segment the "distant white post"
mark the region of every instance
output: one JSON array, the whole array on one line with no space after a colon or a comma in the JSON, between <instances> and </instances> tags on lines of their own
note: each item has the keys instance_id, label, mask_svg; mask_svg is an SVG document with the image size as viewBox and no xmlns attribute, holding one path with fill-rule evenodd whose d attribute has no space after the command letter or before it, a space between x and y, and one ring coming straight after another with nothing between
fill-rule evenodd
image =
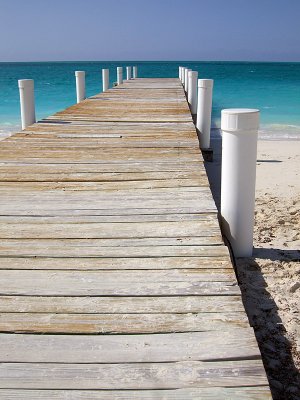
<instances>
[{"instance_id":1,"label":"distant white post","mask_svg":"<svg viewBox=\"0 0 300 400\"><path fill-rule=\"evenodd\" d=\"M196 71L189 71L188 74L189 83L188 84L188 101L190 105L191 109L191 114L193 115L197 113L197 90L198 72Z\"/></svg>"},{"instance_id":2,"label":"distant white post","mask_svg":"<svg viewBox=\"0 0 300 400\"><path fill-rule=\"evenodd\" d=\"M187 68L183 67L182 68L182 85L185 86L185 69Z\"/></svg>"},{"instance_id":3,"label":"distant white post","mask_svg":"<svg viewBox=\"0 0 300 400\"><path fill-rule=\"evenodd\" d=\"M179 66L179 78L181 81L182 77L182 68L183 67Z\"/></svg>"},{"instance_id":4,"label":"distant white post","mask_svg":"<svg viewBox=\"0 0 300 400\"><path fill-rule=\"evenodd\" d=\"M132 77L132 70L131 66L127 66L126 69L127 76L127 80L130 80Z\"/></svg>"},{"instance_id":5,"label":"distant white post","mask_svg":"<svg viewBox=\"0 0 300 400\"><path fill-rule=\"evenodd\" d=\"M109 69L102 69L102 80L103 88L103 92L107 91L109 88Z\"/></svg>"},{"instance_id":6,"label":"distant white post","mask_svg":"<svg viewBox=\"0 0 300 400\"><path fill-rule=\"evenodd\" d=\"M191 71L190 69L186 68L185 71L184 87L186 94L188 91L188 72Z\"/></svg>"},{"instance_id":7,"label":"distant white post","mask_svg":"<svg viewBox=\"0 0 300 400\"><path fill-rule=\"evenodd\" d=\"M123 68L121 67L117 67L117 84L120 85L123 83Z\"/></svg>"},{"instance_id":8,"label":"distant white post","mask_svg":"<svg viewBox=\"0 0 300 400\"><path fill-rule=\"evenodd\" d=\"M221 214L223 231L231 244L235 257L248 257L252 255L253 247L253 239L255 196L256 165L257 149L257 138L259 123L259 110L253 109L224 109L221 114L221 127L223 135L222 142L222 171L221 194Z\"/></svg>"},{"instance_id":9,"label":"distant white post","mask_svg":"<svg viewBox=\"0 0 300 400\"><path fill-rule=\"evenodd\" d=\"M76 83L76 87L77 103L78 103L82 101L86 98L85 83L85 71L75 71Z\"/></svg>"},{"instance_id":10,"label":"distant white post","mask_svg":"<svg viewBox=\"0 0 300 400\"><path fill-rule=\"evenodd\" d=\"M27 126L31 125L36 122L35 110L34 87L34 81L31 79L26 79L22 80L18 80L18 84L20 97L21 119L22 130L24 130Z\"/></svg>"},{"instance_id":11,"label":"distant white post","mask_svg":"<svg viewBox=\"0 0 300 400\"><path fill-rule=\"evenodd\" d=\"M199 132L200 136L200 147L203 149L210 149L210 139L211 123L212 101L213 80L209 79L198 79L198 94L197 115L196 126Z\"/></svg>"},{"instance_id":12,"label":"distant white post","mask_svg":"<svg viewBox=\"0 0 300 400\"><path fill-rule=\"evenodd\" d=\"M136 79L138 77L137 66L134 66L133 69L133 79Z\"/></svg>"}]
</instances>

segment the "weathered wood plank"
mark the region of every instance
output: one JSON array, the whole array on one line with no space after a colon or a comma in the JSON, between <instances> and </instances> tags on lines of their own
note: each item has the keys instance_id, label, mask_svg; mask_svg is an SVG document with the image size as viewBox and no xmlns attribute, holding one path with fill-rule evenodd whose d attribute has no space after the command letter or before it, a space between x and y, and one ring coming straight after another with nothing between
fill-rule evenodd
<instances>
[{"instance_id":1,"label":"weathered wood plank","mask_svg":"<svg viewBox=\"0 0 300 400\"><path fill-rule=\"evenodd\" d=\"M131 199L136 199L142 196L147 200L164 198L167 199L171 199L175 196L180 199L199 200L200 195L205 200L211 200L211 193L209 188L205 187L170 187L148 188L147 190L141 189L130 190L129 188L119 188L116 182L114 186L115 191L112 191L111 188L101 191L101 196L104 200L108 199L111 201L115 198L121 198L125 201ZM11 199L26 201L26 200L34 198L38 201L54 200L56 201L60 199L65 201L69 200L77 200L84 201L89 199L94 202L102 199L99 199L99 193L94 193L89 191L87 185L87 193L81 192L67 192L56 190L50 190L42 193L32 194L26 192L18 194L4 191L1 192L1 202Z\"/></svg>"},{"instance_id":2,"label":"weathered wood plank","mask_svg":"<svg viewBox=\"0 0 300 400\"><path fill-rule=\"evenodd\" d=\"M217 281L200 282L202 281L184 279L175 281L168 281L167 278L149 282L143 278L130 280L133 274L128 275L128 271L118 271L124 272L123 279L120 273L120 279L116 280L109 276L105 276L97 271L55 271L25 270L21 271L17 270L2 270L1 274L0 289L0 294L13 295L25 295L54 296L58 295L73 296L150 296L185 295L235 295L240 294L239 288L236 284L236 280L223 282Z\"/></svg>"},{"instance_id":3,"label":"weathered wood plank","mask_svg":"<svg viewBox=\"0 0 300 400\"><path fill-rule=\"evenodd\" d=\"M133 190L138 189L167 188L186 187L187 189L191 187L208 187L208 181L206 177L196 176L194 172L174 172L174 178L167 179L165 173L156 172L144 173L95 173L81 172L63 173L51 172L43 174L37 171L36 173L28 173L24 176L24 172L19 174L11 173L0 174L1 184L0 190L3 194L8 188L12 190L17 187L15 182L19 182L21 186L28 190L29 187L32 191L55 188L55 183L58 190L65 185L65 190L74 190L74 182L79 184L77 190L117 190L117 184L121 189L132 188ZM84 189L82 182L87 183L87 187ZM7 186L2 185L4 181Z\"/></svg>"},{"instance_id":4,"label":"weathered wood plank","mask_svg":"<svg viewBox=\"0 0 300 400\"><path fill-rule=\"evenodd\" d=\"M83 359L85 363L117 363L156 362L197 361L204 361L233 359L237 360L247 358L255 359L259 358L260 354L252 328L238 329L224 331L162 334L152 335L95 335L91 336L67 335L0 334L0 357L1 363L8 362L20 362L41 363L45 362L74 363L81 363ZM33 347L39 351L32 352Z\"/></svg>"},{"instance_id":5,"label":"weathered wood plank","mask_svg":"<svg viewBox=\"0 0 300 400\"><path fill-rule=\"evenodd\" d=\"M74 271L68 271L28 270L20 271L2 270L1 275L1 279L6 279L8 280L17 276L18 274L26 279L39 280L55 277L67 281L70 279L76 281L83 281L97 280L102 281L104 285L109 282L130 283L139 282L137 283L148 282L205 282L231 282L235 280L235 276L232 269L176 269L162 270L164 269L150 270L122 270Z\"/></svg>"},{"instance_id":6,"label":"weathered wood plank","mask_svg":"<svg viewBox=\"0 0 300 400\"><path fill-rule=\"evenodd\" d=\"M168 390L127 390L123 391L117 390L109 391L95 390L90 391L74 390L30 390L0 389L0 396L7 400L96 400L126 400L130 399L135 400L200 400L230 399L233 400L273 400L268 386L254 386L248 387L240 386L242 387L228 388L213 387L205 388L192 388Z\"/></svg>"},{"instance_id":7,"label":"weathered wood plank","mask_svg":"<svg viewBox=\"0 0 300 400\"><path fill-rule=\"evenodd\" d=\"M149 222L163 222L178 222L192 221L200 225L204 225L209 224L213 226L218 225L218 219L216 213L211 213L207 214L157 214L135 215L98 215L90 216L86 215L58 216L42 217L44 216L32 216L0 215L0 224L68 224L88 224L99 223L103 224L114 223L139 223L141 224Z\"/></svg>"},{"instance_id":8,"label":"weathered wood plank","mask_svg":"<svg viewBox=\"0 0 300 400\"><path fill-rule=\"evenodd\" d=\"M19 216L26 217L24 216L41 217L55 217L62 216L66 217L83 216L130 216L159 215L166 214L164 215L185 214L189 213L192 214L206 214L210 213L217 214L217 210L214 203L213 205L204 207L200 206L184 207L168 207L168 206L156 208L134 208L130 207L106 209L96 208L85 208L79 209L75 207L71 208L72 204L70 204L69 208L45 209L36 210L28 207L21 210L6 210L0 207L0 216Z\"/></svg>"},{"instance_id":9,"label":"weathered wood plank","mask_svg":"<svg viewBox=\"0 0 300 400\"><path fill-rule=\"evenodd\" d=\"M50 249L65 246L65 250L75 247L78 249L82 248L87 249L91 248L91 250L96 249L102 253L105 253L106 249L112 248L131 247L134 252L136 247L175 247L177 248L181 246L188 247L193 249L202 246L221 246L223 243L221 235L215 236L204 236L188 237L184 236L170 237L150 237L152 236L147 237L127 238L120 237L116 234L117 238L91 239L93 238L84 239L86 238L73 239L69 238L65 239L47 239L49 238L31 239L30 237L23 239L2 239L1 241L0 248L6 249L13 248L20 246L25 250L33 247L37 249L46 247ZM16 237L18 234L16 231Z\"/></svg>"},{"instance_id":10,"label":"weathered wood plank","mask_svg":"<svg viewBox=\"0 0 300 400\"><path fill-rule=\"evenodd\" d=\"M242 361L207 362L196 361L169 363L90 364L63 364L49 363L45 364L37 363L7 363L0 365L0 388L15 388L17 383L18 388L39 389L134 389L167 389L218 386L223 387L268 385L263 366L261 360L244 360Z\"/></svg>"},{"instance_id":11,"label":"weathered wood plank","mask_svg":"<svg viewBox=\"0 0 300 400\"><path fill-rule=\"evenodd\" d=\"M0 189L1 193L17 190L17 185L24 190L33 190L31 191L60 189L67 190L84 190L88 191L95 190L99 191L104 190L122 190L130 188L133 190L138 189L169 188L177 188L184 187L188 189L194 187L208 186L208 181L206 177L197 176L193 173L174 173L174 176L180 176L180 179L166 179L165 174L159 173L143 173L139 174L113 173L83 173L79 172L69 173L54 173L50 172L46 174L42 174L38 171L34 174L28 173L24 176L25 170L23 173L17 174L12 173L0 174Z\"/></svg>"},{"instance_id":12,"label":"weathered wood plank","mask_svg":"<svg viewBox=\"0 0 300 400\"><path fill-rule=\"evenodd\" d=\"M55 150L60 147L62 151L70 149L77 149L79 150L84 146L90 149L105 148L114 149L112 148L123 149L127 148L136 149L140 148L144 149L151 148L186 148L190 150L195 150L199 148L199 141L190 139L188 140L184 139L176 140L173 138L169 139L165 138L162 140L158 140L155 138L142 139L137 141L135 138L131 139L120 136L117 138L110 138L106 137L106 140L98 138L100 137L79 136L75 134L60 134L57 138L52 140L48 139L34 138L28 139L24 142L20 140L12 140L4 142L1 150L10 150L14 149L18 151L26 150L28 146L35 150L42 150L47 149L48 151ZM78 139L75 143L74 140L65 140L69 138L70 139L74 138Z\"/></svg>"},{"instance_id":13,"label":"weathered wood plank","mask_svg":"<svg viewBox=\"0 0 300 400\"><path fill-rule=\"evenodd\" d=\"M0 313L0 332L45 333L89 334L130 334L184 332L220 331L229 330L237 328L246 328L250 325L245 312L225 313L213 313L165 314L127 314L123 312L119 314L62 314L40 313ZM244 355L245 351L242 345Z\"/></svg>"},{"instance_id":14,"label":"weathered wood plank","mask_svg":"<svg viewBox=\"0 0 300 400\"><path fill-rule=\"evenodd\" d=\"M109 311L111 314L116 313L134 314L169 313L197 313L204 312L208 313L217 312L232 313L244 311L244 307L240 296L200 296L187 296L143 297L64 297L16 296L0 296L0 312L40 313L73 314L81 314L106 313Z\"/></svg>"},{"instance_id":15,"label":"weathered wood plank","mask_svg":"<svg viewBox=\"0 0 300 400\"><path fill-rule=\"evenodd\" d=\"M5 257L60 257L82 258L91 257L116 258L157 257L217 257L228 256L228 250L226 246L220 245L181 245L170 245L162 246L157 243L150 246L123 246L117 247L117 243L115 246L107 246L99 247L99 239L93 239L94 245L84 241L87 239L70 239L52 240L46 239L36 240L32 239L24 240L13 240L3 239L0 243L0 254Z\"/></svg>"},{"instance_id":16,"label":"weathered wood plank","mask_svg":"<svg viewBox=\"0 0 300 400\"><path fill-rule=\"evenodd\" d=\"M3 162L1 159L0 168L0 172L31 172L35 173L39 172L44 173L51 171L59 173L84 172L92 172L99 173L110 172L129 173L164 172L169 172L194 171L194 176L205 176L206 174L203 168L202 160L187 162L164 162L162 159L155 163L147 162L135 162L131 161L118 163L111 159L111 162L101 163L91 161L84 163L77 163L69 164L66 159L62 162L57 162L51 163L43 162L43 158L41 156L40 160L34 160L26 163L19 161ZM170 179L174 175L170 176L166 174L166 178Z\"/></svg>"},{"instance_id":17,"label":"weathered wood plank","mask_svg":"<svg viewBox=\"0 0 300 400\"><path fill-rule=\"evenodd\" d=\"M212 221L199 223L196 221L164 222L160 221L158 222L149 222L139 223L135 222L127 223L99 223L57 224L53 223L49 224L40 224L36 223L32 224L24 223L20 225L11 223L7 224L0 224L0 238L11 238L15 239L20 238L41 238L80 238L92 239L107 238L155 238L188 237L218 237L221 244L220 232L218 223Z\"/></svg>"},{"instance_id":18,"label":"weathered wood plank","mask_svg":"<svg viewBox=\"0 0 300 400\"><path fill-rule=\"evenodd\" d=\"M150 269L154 270L187 269L226 269L232 272L232 265L230 260L228 251L224 247L224 255L219 257L213 253L211 256L195 257L165 257L150 257L146 258L143 256L135 258L128 257L120 258L86 258L82 257L74 258L60 258L56 256L52 258L42 257L22 257L20 254L15 257L6 257L2 256L0 259L0 269L35 270L114 270L146 270Z\"/></svg>"}]
</instances>

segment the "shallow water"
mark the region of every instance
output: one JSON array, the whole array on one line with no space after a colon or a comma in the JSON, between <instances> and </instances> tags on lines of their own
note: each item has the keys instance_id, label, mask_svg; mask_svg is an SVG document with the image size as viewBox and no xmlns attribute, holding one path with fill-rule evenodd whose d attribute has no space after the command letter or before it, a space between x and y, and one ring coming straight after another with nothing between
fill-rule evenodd
<instances>
[{"instance_id":1,"label":"shallow water","mask_svg":"<svg viewBox=\"0 0 300 400\"><path fill-rule=\"evenodd\" d=\"M9 131L13 132L20 128L19 97L17 79L34 79L35 85L36 110L38 119L48 116L75 103L76 99L74 70L86 70L86 81L87 97L101 92L101 68L110 68L110 85L116 81L116 66L138 65L138 72L140 77L178 77L178 65L199 71L199 78L207 78L214 79L213 107L213 128L219 128L221 108L258 108L261 112L261 118L260 137L268 139L300 139L300 63L261 63L239 62L121 62L46 62L36 63L0 63L0 135Z\"/></svg>"}]
</instances>

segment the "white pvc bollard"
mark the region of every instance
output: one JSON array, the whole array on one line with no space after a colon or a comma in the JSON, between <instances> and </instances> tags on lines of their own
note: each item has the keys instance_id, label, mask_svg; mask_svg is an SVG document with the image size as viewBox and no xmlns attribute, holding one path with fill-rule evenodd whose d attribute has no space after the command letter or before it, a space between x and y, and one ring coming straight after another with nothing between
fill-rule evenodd
<instances>
[{"instance_id":1,"label":"white pvc bollard","mask_svg":"<svg viewBox=\"0 0 300 400\"><path fill-rule=\"evenodd\" d=\"M18 84L20 97L21 119L22 130L36 122L35 110L34 87L34 81L31 79L25 79L23 80L18 80Z\"/></svg>"},{"instance_id":2,"label":"white pvc bollard","mask_svg":"<svg viewBox=\"0 0 300 400\"><path fill-rule=\"evenodd\" d=\"M103 92L107 91L109 88L109 69L102 69L102 78Z\"/></svg>"},{"instance_id":3,"label":"white pvc bollard","mask_svg":"<svg viewBox=\"0 0 300 400\"><path fill-rule=\"evenodd\" d=\"M199 132L200 138L200 147L203 149L210 149L210 140L211 122L212 102L213 80L209 79L198 79L198 90L197 113L196 126Z\"/></svg>"},{"instance_id":4,"label":"white pvc bollard","mask_svg":"<svg viewBox=\"0 0 300 400\"><path fill-rule=\"evenodd\" d=\"M131 66L127 66L126 68L127 80L133 79L132 78L132 70Z\"/></svg>"},{"instance_id":5,"label":"white pvc bollard","mask_svg":"<svg viewBox=\"0 0 300 400\"><path fill-rule=\"evenodd\" d=\"M179 78L181 81L182 77L182 68L183 67L179 66Z\"/></svg>"},{"instance_id":6,"label":"white pvc bollard","mask_svg":"<svg viewBox=\"0 0 300 400\"><path fill-rule=\"evenodd\" d=\"M82 101L86 98L85 83L85 71L75 71L76 83L76 91L77 103L81 102Z\"/></svg>"},{"instance_id":7,"label":"white pvc bollard","mask_svg":"<svg viewBox=\"0 0 300 400\"><path fill-rule=\"evenodd\" d=\"M222 171L221 194L221 214L223 231L230 243L236 257L248 257L252 256L253 246L254 211L255 205L255 191L256 169L257 147L257 138L259 123L259 110L253 109L224 109L221 114L222 144Z\"/></svg>"},{"instance_id":8,"label":"white pvc bollard","mask_svg":"<svg viewBox=\"0 0 300 400\"><path fill-rule=\"evenodd\" d=\"M123 68L121 67L117 67L117 84L120 85L123 83Z\"/></svg>"},{"instance_id":9,"label":"white pvc bollard","mask_svg":"<svg viewBox=\"0 0 300 400\"><path fill-rule=\"evenodd\" d=\"M197 90L198 76L198 72L196 71L192 71L188 72L188 77L189 81L188 86L188 101L190 105L192 115L196 114L197 110Z\"/></svg>"},{"instance_id":10,"label":"white pvc bollard","mask_svg":"<svg viewBox=\"0 0 300 400\"><path fill-rule=\"evenodd\" d=\"M182 84L184 87L185 83L185 69L187 68L183 67L182 68Z\"/></svg>"},{"instance_id":11,"label":"white pvc bollard","mask_svg":"<svg viewBox=\"0 0 300 400\"><path fill-rule=\"evenodd\" d=\"M136 79L138 77L137 66L134 66L133 69L133 79Z\"/></svg>"},{"instance_id":12,"label":"white pvc bollard","mask_svg":"<svg viewBox=\"0 0 300 400\"><path fill-rule=\"evenodd\" d=\"M191 71L190 69L186 68L185 71L184 88L186 93L188 93L188 72Z\"/></svg>"}]
</instances>

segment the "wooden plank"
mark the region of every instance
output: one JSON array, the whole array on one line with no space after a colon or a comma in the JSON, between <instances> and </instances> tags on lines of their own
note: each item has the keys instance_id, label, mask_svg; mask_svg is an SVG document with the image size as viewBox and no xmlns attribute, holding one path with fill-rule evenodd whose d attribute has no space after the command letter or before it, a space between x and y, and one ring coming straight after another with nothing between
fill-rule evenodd
<instances>
[{"instance_id":1,"label":"wooden plank","mask_svg":"<svg viewBox=\"0 0 300 400\"><path fill-rule=\"evenodd\" d=\"M83 146L96 149L100 147L104 149L136 149L140 148L144 149L151 148L185 148L191 150L195 150L199 148L199 141L190 139L189 140L183 139L179 140L164 138L164 140L158 140L157 138L141 139L137 141L136 138L131 139L120 136L116 139L108 138L100 140L99 138L96 140L86 135L84 140L82 140L84 137L73 134L66 137L80 139L75 141L71 140L66 141L65 134L63 136L59 135L56 140L51 140L47 139L41 140L34 137L28 139L24 142L20 140L11 140L3 143L2 150L12 150L13 148L17 151L25 150L29 146L35 150L42 150L46 148L48 151L55 150L60 147L61 151L70 149L74 150L76 149L80 150ZM65 140L59 140L62 136Z\"/></svg>"},{"instance_id":2,"label":"wooden plank","mask_svg":"<svg viewBox=\"0 0 300 400\"><path fill-rule=\"evenodd\" d=\"M215 245L211 246L207 244L203 246L199 245L179 245L161 246L157 244L150 246L123 246L119 247L115 246L110 246L98 247L99 239L93 239L94 245L88 242L84 243L86 239L70 239L52 240L46 239L36 240L32 239L24 240L13 240L3 239L0 243L0 255L6 257L53 257L59 258L64 257L79 258L94 257L113 258L160 257L217 257L228 256L228 250L226 246L220 245Z\"/></svg>"},{"instance_id":3,"label":"wooden plank","mask_svg":"<svg viewBox=\"0 0 300 400\"><path fill-rule=\"evenodd\" d=\"M0 224L65 224L88 224L129 223L139 223L141 224L149 222L163 222L161 223L170 222L178 222L192 221L200 225L204 225L209 224L213 226L218 225L218 219L216 213L211 213L207 214L159 214L137 215L96 215L92 216L84 215L60 216L52 216L48 217L38 216L27 216L5 215L0 215Z\"/></svg>"},{"instance_id":4,"label":"wooden plank","mask_svg":"<svg viewBox=\"0 0 300 400\"><path fill-rule=\"evenodd\" d=\"M170 247L175 246L176 248L181 246L193 248L199 246L221 246L223 243L220 233L218 236L201 236L191 237L170 235L175 237L154 237L151 236L147 237L127 238L119 237L116 233L116 238L93 239L91 238L85 239L81 237L78 239L73 239L69 238L65 239L46 239L48 238L32 239L30 237L23 239L2 239L1 241L0 248L6 249L13 248L16 246L20 246L25 250L33 247L37 249L46 247L50 249L62 246L68 248L77 247L77 249L84 248L98 249L101 253L106 251L106 249L112 248L131 247L135 252L135 247Z\"/></svg>"},{"instance_id":5,"label":"wooden plank","mask_svg":"<svg viewBox=\"0 0 300 400\"><path fill-rule=\"evenodd\" d=\"M235 295L240 294L239 288L234 281L215 281L203 282L195 280L169 281L166 278L156 282L145 281L144 278L130 281L127 271L121 281L121 274L118 281L111 279L108 275L107 279L97 271L82 272L66 271L58 271L2 270L1 274L0 289L1 294L12 295L67 296L151 296L184 295Z\"/></svg>"},{"instance_id":6,"label":"wooden plank","mask_svg":"<svg viewBox=\"0 0 300 400\"><path fill-rule=\"evenodd\" d=\"M209 313L218 312L231 313L244 311L244 307L240 296L200 296L187 296L141 297L58 297L12 296L0 296L0 312L42 313L71 314L82 314L107 313L108 309L111 314L115 313L148 314L160 312L161 314L166 313L197 313L204 312Z\"/></svg>"},{"instance_id":7,"label":"wooden plank","mask_svg":"<svg viewBox=\"0 0 300 400\"><path fill-rule=\"evenodd\" d=\"M66 223L58 224L53 223L49 224L29 223L20 225L11 223L7 224L0 224L0 238L6 239L10 238L14 239L23 238L32 239L57 238L72 238L76 239L84 238L88 239L115 238L162 238L161 245L166 238L179 237L219 237L219 243L222 243L218 224L212 222L208 222L200 224L196 221L164 222L148 222L140 223L136 222L126 223L84 223L70 224Z\"/></svg>"},{"instance_id":8,"label":"wooden plank","mask_svg":"<svg viewBox=\"0 0 300 400\"><path fill-rule=\"evenodd\" d=\"M69 335L42 335L20 334L0 334L0 357L1 363L8 362L16 362L39 363L47 362L56 363L81 363L83 359L85 363L111 363L162 362L191 361L204 361L233 359L237 360L246 358L257 359L261 357L252 328L238 329L231 330L206 332L159 334L155 335L95 335L91 336ZM33 352L33 348L40 350Z\"/></svg>"},{"instance_id":9,"label":"wooden plank","mask_svg":"<svg viewBox=\"0 0 300 400\"><path fill-rule=\"evenodd\" d=\"M62 314L40 313L0 313L0 332L44 333L89 334L130 334L184 332L221 331L223 334L225 329L230 330L236 328L246 328L250 325L245 312L225 313L213 313L165 314L127 314L123 312L119 314ZM242 345L243 354L246 353Z\"/></svg>"},{"instance_id":10,"label":"wooden plank","mask_svg":"<svg viewBox=\"0 0 300 400\"><path fill-rule=\"evenodd\" d=\"M153 281L151 282L162 282L166 281L171 282L231 282L235 280L235 277L233 271L229 269L175 269L163 270L165 269L149 270L144 269L142 270L120 270L76 271L72 270L70 271L28 270L21 271L19 270L2 270L1 275L1 279L9 279L17 276L18 274L26 279L39 280L55 277L66 281L71 280L75 282L97 280L102 281L104 285L109 282L138 283Z\"/></svg>"},{"instance_id":11,"label":"wooden plank","mask_svg":"<svg viewBox=\"0 0 300 400\"><path fill-rule=\"evenodd\" d=\"M49 163L43 162L42 156L38 162L30 161L26 163L18 161L4 162L0 162L0 171L7 172L29 172L38 173L36 172L46 173L51 171L59 173L84 172L93 172L97 173L112 172L135 173L139 172L143 173L150 172L169 172L194 171L194 174L198 176L206 176L201 160L183 163L179 161L177 162L164 162L161 160L156 163L146 162L135 162L129 161L125 163L123 162L118 163L114 162L100 163L96 162L76 163L71 164L66 161L68 160L58 163ZM173 178L168 176L168 179Z\"/></svg>"},{"instance_id":12,"label":"wooden plank","mask_svg":"<svg viewBox=\"0 0 300 400\"><path fill-rule=\"evenodd\" d=\"M226 269L232 272L232 265L230 260L228 251L224 248L224 255L219 257L213 253L211 256L195 257L165 257L150 257L146 258L142 256L135 258L128 257L122 258L86 258L82 257L76 258L60 258L56 256L52 258L44 257L21 257L21 254L14 257L6 257L2 256L0 259L0 269L19 270L98 270L146 270L150 269L155 270L163 270L178 269L182 268L187 269Z\"/></svg>"},{"instance_id":13,"label":"wooden plank","mask_svg":"<svg viewBox=\"0 0 300 400\"><path fill-rule=\"evenodd\" d=\"M136 173L120 173L116 172L106 173L73 172L67 173L61 173L50 171L47 173L41 173L37 171L34 173L14 173L6 173L2 174L0 170L1 192L5 191L9 188L17 187L13 182L20 182L24 183L37 182L42 182L34 188L32 184L27 186L37 190L40 188L51 188L50 182L55 182L58 190L62 186L58 182L65 182L66 189L68 189L67 182L78 182L78 190L83 190L83 186L80 182L91 183L87 185L86 190L101 190L101 186L104 189L116 189L116 185L112 182L118 182L120 189L129 188L132 182L132 189L141 188L149 189L163 187L161 188L176 187L195 187L208 186L208 181L206 177L202 177L194 172L174 172L173 176L168 179L165 173L158 172ZM6 188L2 182L5 182ZM26 185L23 185L26 189Z\"/></svg>"},{"instance_id":14,"label":"wooden plank","mask_svg":"<svg viewBox=\"0 0 300 400\"><path fill-rule=\"evenodd\" d=\"M188 361L172 363L89 364L23 363L8 363L0 365L0 388L15 388L17 383L18 388L37 389L103 389L107 390L118 389L167 389L218 386L222 387L243 386L264 386L268 384L263 365L260 360L245 360L241 361L206 362L196 361Z\"/></svg>"},{"instance_id":15,"label":"wooden plank","mask_svg":"<svg viewBox=\"0 0 300 400\"><path fill-rule=\"evenodd\" d=\"M168 206L156 208L145 208L147 207L136 208L128 207L111 209L93 208L85 208L79 209L75 207L72 208L72 204L70 204L69 208L58 208L54 209L48 208L37 210L23 207L23 209L6 210L0 207L0 216L4 217L7 216L19 216L24 217L28 216L35 217L57 217L61 216L65 217L84 216L110 216L130 216L159 215L163 214L168 215L189 214L217 214L216 205L211 203L211 205L186 207L182 206L168 207Z\"/></svg>"},{"instance_id":16,"label":"wooden plank","mask_svg":"<svg viewBox=\"0 0 300 400\"><path fill-rule=\"evenodd\" d=\"M128 188L137 189L167 188L176 187L195 187L208 186L208 181L206 177L194 173L196 172L174 172L173 178L168 179L165 173L158 172L140 173L120 173L116 172L108 173L95 173L83 172L59 173L50 171L44 174L37 171L36 173L28 173L24 176L24 170L23 173L7 173L3 174L0 172L1 187L0 188L1 192L7 191L8 188L12 189L17 186L14 182L20 183L25 189L32 188L33 190L50 189L54 186L51 182L55 182L57 190L63 186L59 182L64 182L66 191L75 185L67 182L76 182L78 186L77 190L84 190L84 188L81 182L87 183L85 190L104 190L113 189L117 190L114 182L118 182L120 189ZM39 183L34 186L31 182ZM5 182L6 188L2 182Z\"/></svg>"},{"instance_id":17,"label":"wooden plank","mask_svg":"<svg viewBox=\"0 0 300 400\"><path fill-rule=\"evenodd\" d=\"M127 390L123 391L117 390L109 391L95 390L44 390L0 389L0 397L7 400L88 400L126 400L130 399L141 400L205 400L225 399L252 400L273 400L268 386L254 386L248 387L240 386L242 387L228 388L213 387L205 388L191 388L168 390Z\"/></svg>"},{"instance_id":18,"label":"wooden plank","mask_svg":"<svg viewBox=\"0 0 300 400\"><path fill-rule=\"evenodd\" d=\"M200 195L204 200L210 200L210 193L208 187L195 187L191 186L186 188L184 187L165 187L142 189L144 188L131 190L127 188L118 188L118 182L114 186L114 190L109 189L101 191L101 196L97 193L93 193L93 190L89 191L87 186L86 193L79 191L64 192L63 190L49 190L42 193L26 192L18 194L13 192L2 190L1 195L1 201L3 204L5 200L17 200L19 199L23 201L35 199L36 203L44 201L53 201L63 200L67 202L68 200L79 201L86 201L90 198L92 202L102 201L117 199L121 198L125 201L142 197L146 200L164 199L168 200L175 196L177 197L179 202L182 199L193 201L194 200L199 200Z\"/></svg>"},{"instance_id":19,"label":"wooden plank","mask_svg":"<svg viewBox=\"0 0 300 400\"><path fill-rule=\"evenodd\" d=\"M3 195L0 204L0 211L1 215L40 215L44 216L51 215L71 214L84 215L124 215L147 214L153 214L196 213L206 213L217 212L215 204L212 199L204 199L199 203L199 199L177 198L175 196L168 198L155 198L147 200L145 197L142 199L132 197L132 198L122 201L116 197L111 199L101 199L93 201L88 201L88 194L85 199L75 198L73 200L70 198L64 200L63 196L57 196L57 200L49 201L40 199L39 201L33 196L23 201L21 197L19 201L13 201L14 199L6 197L6 202L3 201Z\"/></svg>"}]
</instances>

